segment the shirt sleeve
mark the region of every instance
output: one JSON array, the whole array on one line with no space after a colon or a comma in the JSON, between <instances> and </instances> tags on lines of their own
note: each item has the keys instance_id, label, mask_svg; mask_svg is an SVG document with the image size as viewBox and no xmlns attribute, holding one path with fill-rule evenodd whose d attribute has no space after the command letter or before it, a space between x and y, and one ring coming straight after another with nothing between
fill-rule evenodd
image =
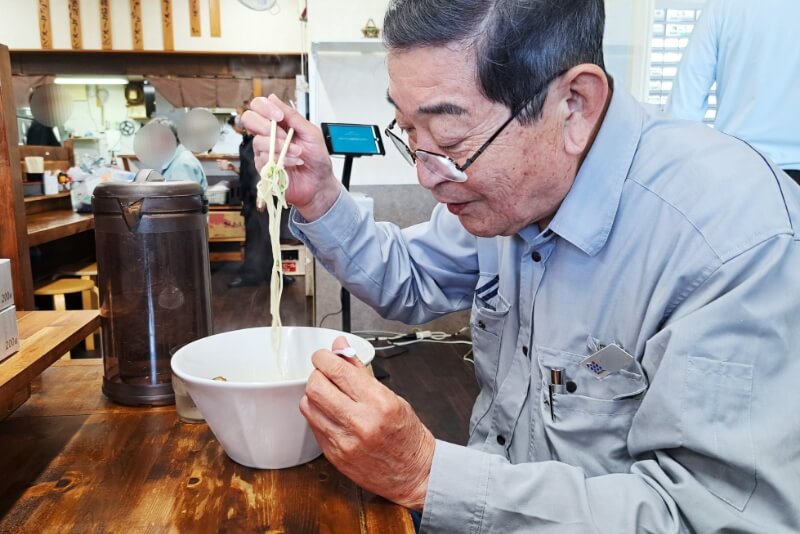
<instances>
[{"instance_id":1,"label":"shirt sleeve","mask_svg":"<svg viewBox=\"0 0 800 534\"><path fill-rule=\"evenodd\" d=\"M800 410L800 395L795 394L800 377L800 358L796 358L799 336L800 304L791 289L799 286L800 243L791 235L776 236L686 283L694 289L680 303L661 330L648 341L642 363L651 381L631 424L627 439L628 451L634 461L628 472L588 477L582 469L558 461L512 464L503 456L437 441L422 521L423 532L462 532L613 533L754 532L787 533L800 531L800 464L800 427L794 423ZM588 441L582 446L599 448L595 454L603 454L602 443Z\"/></svg>"},{"instance_id":2,"label":"shirt sleeve","mask_svg":"<svg viewBox=\"0 0 800 534\"><path fill-rule=\"evenodd\" d=\"M715 4L713 0L707 5L697 22L684 52L673 84L667 109L668 114L677 118L701 122L704 118L707 109L710 90L716 78L718 48L719 42L719 18Z\"/></svg>"},{"instance_id":3,"label":"shirt sleeve","mask_svg":"<svg viewBox=\"0 0 800 534\"><path fill-rule=\"evenodd\" d=\"M478 278L478 266L475 237L469 234L457 219L439 205L435 208L430 221L404 229L390 223L376 223L370 215L361 211L350 195L343 188L338 199L325 215L313 222L308 222L293 208L290 227L295 235L306 244L321 264L355 296L374 308L385 318L402 321L408 324L419 324L470 306Z\"/></svg>"}]
</instances>

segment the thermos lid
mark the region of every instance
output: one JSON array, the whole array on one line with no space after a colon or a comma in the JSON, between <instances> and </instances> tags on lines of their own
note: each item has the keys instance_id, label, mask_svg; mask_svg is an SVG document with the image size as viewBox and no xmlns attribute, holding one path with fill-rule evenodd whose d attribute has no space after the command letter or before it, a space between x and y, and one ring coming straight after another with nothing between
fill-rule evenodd
<instances>
[{"instance_id":1,"label":"thermos lid","mask_svg":"<svg viewBox=\"0 0 800 534\"><path fill-rule=\"evenodd\" d=\"M100 183L94 190L93 210L95 214L120 214L120 203L125 204L141 203L142 213L169 213L199 211L203 212L207 211L207 203L201 186L195 182L187 181L173 181L169 182L111 183Z\"/></svg>"},{"instance_id":2,"label":"thermos lid","mask_svg":"<svg viewBox=\"0 0 800 534\"><path fill-rule=\"evenodd\" d=\"M185 181L167 182L102 183L94 189L92 205L94 214L101 217L96 220L96 230L100 231L110 216L123 218L128 231L138 232L145 216L157 216L140 230L148 233L157 229L165 231L176 226L175 216L182 217L202 213L207 213L208 203L201 186L195 182ZM173 216L172 219L163 219L165 215Z\"/></svg>"}]
</instances>

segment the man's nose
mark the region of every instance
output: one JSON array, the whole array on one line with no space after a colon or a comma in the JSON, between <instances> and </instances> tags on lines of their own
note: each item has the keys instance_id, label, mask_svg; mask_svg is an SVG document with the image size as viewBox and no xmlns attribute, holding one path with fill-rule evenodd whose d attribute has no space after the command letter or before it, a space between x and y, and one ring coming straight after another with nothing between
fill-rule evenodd
<instances>
[{"instance_id":1,"label":"man's nose","mask_svg":"<svg viewBox=\"0 0 800 534\"><path fill-rule=\"evenodd\" d=\"M432 191L438 184L448 181L428 169L420 159L417 159L415 164L419 183L425 188Z\"/></svg>"}]
</instances>

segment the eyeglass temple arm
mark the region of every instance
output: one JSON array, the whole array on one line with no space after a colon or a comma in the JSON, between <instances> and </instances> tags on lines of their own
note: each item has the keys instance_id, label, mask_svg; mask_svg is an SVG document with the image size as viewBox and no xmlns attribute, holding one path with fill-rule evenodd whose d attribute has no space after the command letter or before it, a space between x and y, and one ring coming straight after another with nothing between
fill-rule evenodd
<instances>
[{"instance_id":1,"label":"eyeglass temple arm","mask_svg":"<svg viewBox=\"0 0 800 534\"><path fill-rule=\"evenodd\" d=\"M500 127L476 152L473 156L468 159L460 169L462 172L468 168L491 144L505 129L512 121L516 119L520 112L526 108L529 103L528 101L514 112L511 115Z\"/></svg>"},{"instance_id":2,"label":"eyeglass temple arm","mask_svg":"<svg viewBox=\"0 0 800 534\"><path fill-rule=\"evenodd\" d=\"M411 157L413 161L416 161L416 154L408 147L404 141L393 132L390 130L396 126L397 119L396 118L391 121L391 123L385 128L384 133L385 135L393 139L397 139L399 141L403 144L404 151Z\"/></svg>"}]
</instances>

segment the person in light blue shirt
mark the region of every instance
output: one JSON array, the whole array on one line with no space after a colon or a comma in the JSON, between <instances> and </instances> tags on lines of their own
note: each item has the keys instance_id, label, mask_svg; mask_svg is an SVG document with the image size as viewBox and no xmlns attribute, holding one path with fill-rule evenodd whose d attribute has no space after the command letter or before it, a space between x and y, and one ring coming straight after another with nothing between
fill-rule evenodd
<instances>
[{"instance_id":1,"label":"person in light blue shirt","mask_svg":"<svg viewBox=\"0 0 800 534\"><path fill-rule=\"evenodd\" d=\"M742 141L697 124L651 114L606 75L602 57L603 1L393 0L384 21L390 100L397 109L386 133L416 170L419 181L440 202L428 222L404 229L362 213L336 180L320 131L275 97L255 99L244 118L260 165L269 146L270 119L295 132L288 160L293 228L324 266L355 295L389 318L417 324L470 307L475 369L480 391L473 408L467 447L436 440L405 401L375 380L361 364L318 350L301 408L326 456L337 468L366 489L421 513L423 532L628 533L747 532L794 533L800 531L800 399L800 300L792 289L800 286L800 190L773 164Z\"/></svg>"},{"instance_id":2,"label":"person in light blue shirt","mask_svg":"<svg viewBox=\"0 0 800 534\"><path fill-rule=\"evenodd\" d=\"M702 122L706 111L711 87L716 82L717 101L716 128L751 144L769 157L796 180L800 180L800 64L800 49L798 45L796 31L800 13L800 3L796 0L709 0L697 22L681 61L668 104L668 112L676 117Z\"/></svg>"},{"instance_id":3,"label":"person in light blue shirt","mask_svg":"<svg viewBox=\"0 0 800 534\"><path fill-rule=\"evenodd\" d=\"M206 176L201 163L194 154L187 149L180 143L177 128L172 121L164 117L157 117L152 121L167 127L174 136L177 146L173 154L161 168L160 172L166 181L193 181L201 185L205 192L208 186Z\"/></svg>"}]
</instances>

